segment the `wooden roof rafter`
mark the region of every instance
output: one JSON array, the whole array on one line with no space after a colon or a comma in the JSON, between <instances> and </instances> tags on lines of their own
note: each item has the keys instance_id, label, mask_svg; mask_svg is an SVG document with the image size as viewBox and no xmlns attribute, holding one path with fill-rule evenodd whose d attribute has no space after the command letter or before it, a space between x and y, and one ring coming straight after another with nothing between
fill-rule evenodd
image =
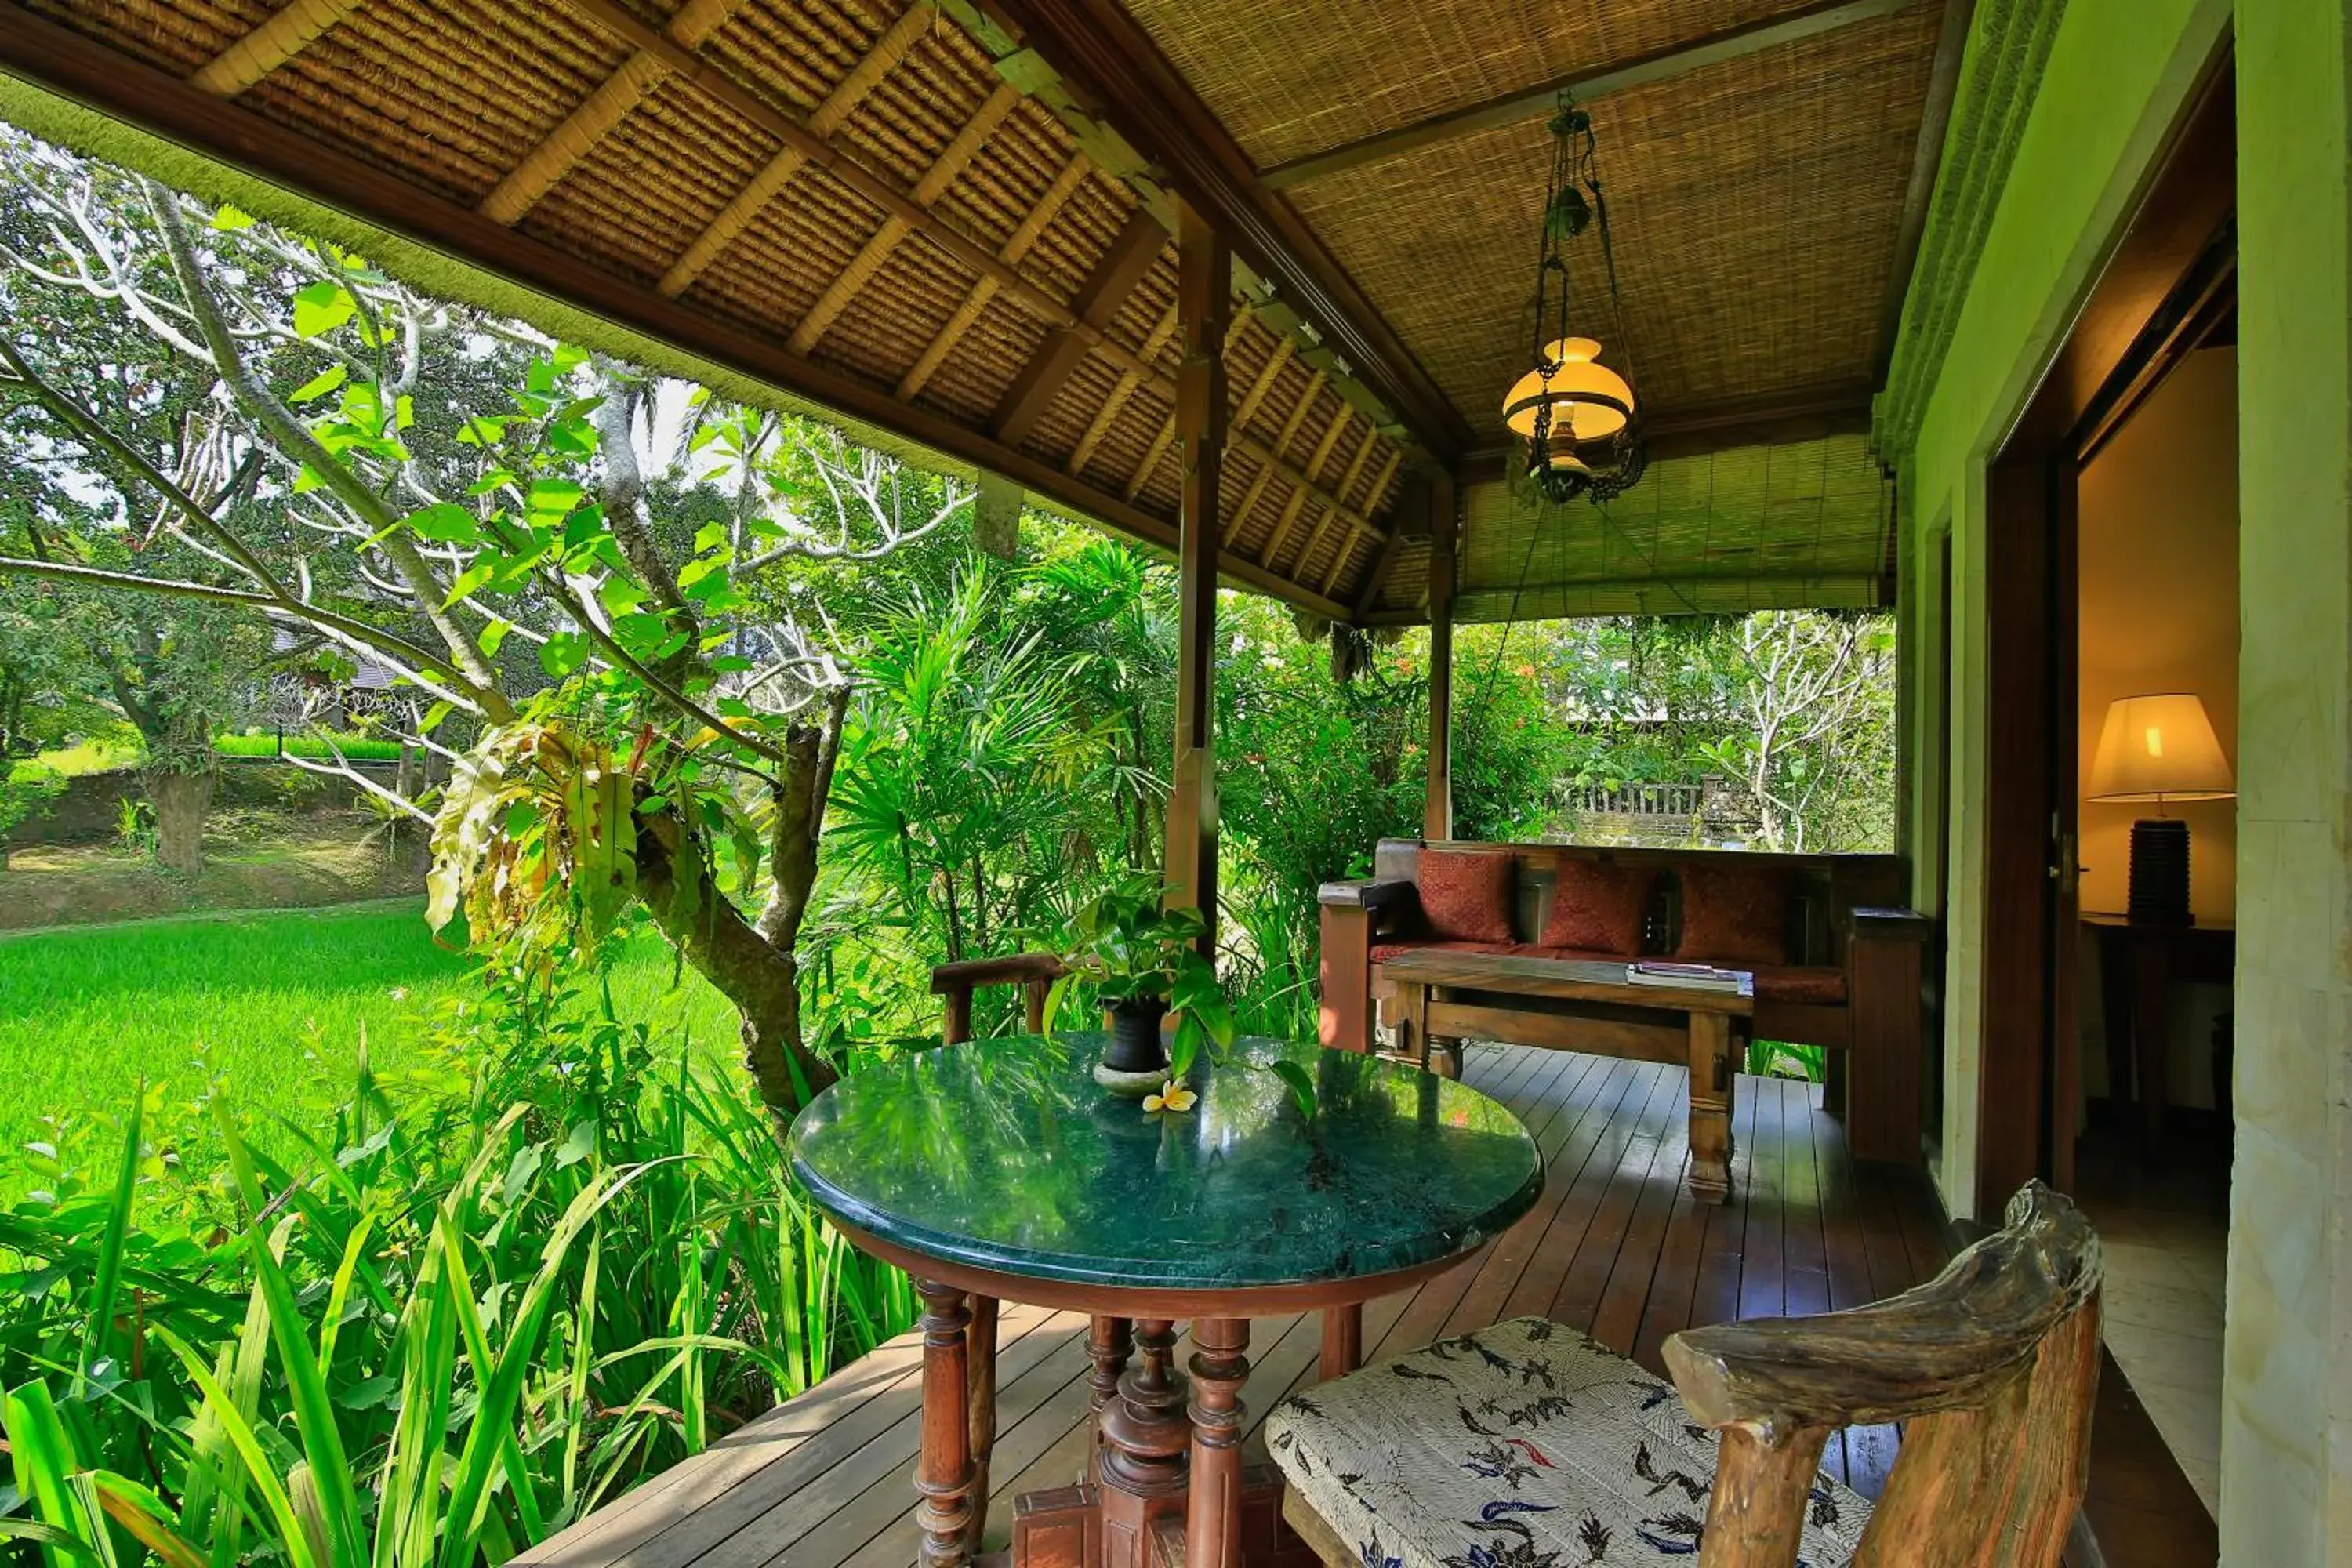
<instances>
[{"instance_id":1,"label":"wooden roof rafter","mask_svg":"<svg viewBox=\"0 0 2352 1568\"><path fill-rule=\"evenodd\" d=\"M1075 475L1082 471L1145 378L1135 369L1123 367L1117 383L1089 423L1064 468ZM1155 361L1173 337L1178 322L1178 306L1171 301L1139 351L1146 362Z\"/></svg>"},{"instance_id":2,"label":"wooden roof rafter","mask_svg":"<svg viewBox=\"0 0 2352 1568\"><path fill-rule=\"evenodd\" d=\"M588 346L756 395L755 384L845 418L897 450L912 442L955 461L999 473L1050 504L1165 550L1176 544L1174 521L937 412L898 402L883 384L792 352L783 340L615 271L521 227L500 225L467 203L425 190L394 169L358 157L302 127L270 119L82 33L16 7L0 28L0 73L10 118L36 133L157 174L216 201L232 199L258 216L337 238L446 296L488 309L529 313L531 295L562 310L563 331ZM1349 607L1231 552L1219 553L1218 571L1233 581L1333 618L1345 618ZM107 118L95 121L76 104L97 105ZM110 121L129 130L99 132Z\"/></svg>"},{"instance_id":3,"label":"wooden roof rafter","mask_svg":"<svg viewBox=\"0 0 2352 1568\"><path fill-rule=\"evenodd\" d=\"M858 104L905 58L939 18L933 0L916 0L873 43L808 118L799 123L758 101L695 53L745 0L689 0L658 33L608 0L561 0L634 48L633 54L508 175L481 205L486 216L516 223L666 78L677 74L779 136L783 147L662 279L663 293L679 295L803 169L819 163L863 195L877 196L887 216L794 327L788 344L795 353L808 354L908 234L923 231L961 261L972 261L973 242L933 217L929 210L1013 107L1019 90L1007 81L993 91L912 189L901 195L834 139ZM996 438L1018 447L1089 352L1105 353L1136 385L1150 383L1172 398L1175 377L1113 338L1108 328L1118 308L1167 245L1167 234L1140 208L1079 298L1065 305L1029 282L1017 265L1088 172L1083 155L1074 157L1013 241L994 256L947 330L900 382L900 400L910 400L994 298L1006 293L1048 324L1046 344L1009 391L992 425ZM1351 513L1368 529L1370 521L1245 437L1236 446L1320 505ZM1148 464L1128 498L1137 495L1157 461ZM341 0L297 0L297 5L339 4Z\"/></svg>"},{"instance_id":4,"label":"wooden roof rafter","mask_svg":"<svg viewBox=\"0 0 2352 1568\"><path fill-rule=\"evenodd\" d=\"M1318 342L1337 356L1337 368L1363 384L1404 423L1413 440L1440 461L1450 461L1470 444L1470 432L1440 390L1305 224L1272 194L1257 188L1250 162L1116 0L990 0L991 13L1008 20L1064 79L1084 85L1093 109L1165 170L1180 192L1231 237L1236 252L1273 284L1276 298L1307 320Z\"/></svg>"}]
</instances>

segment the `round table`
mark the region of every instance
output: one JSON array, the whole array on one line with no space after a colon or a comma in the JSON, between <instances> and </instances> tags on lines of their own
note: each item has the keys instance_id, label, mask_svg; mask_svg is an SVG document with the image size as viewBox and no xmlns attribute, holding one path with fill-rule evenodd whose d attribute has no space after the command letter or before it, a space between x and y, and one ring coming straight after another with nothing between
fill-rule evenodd
<instances>
[{"instance_id":1,"label":"round table","mask_svg":"<svg viewBox=\"0 0 2352 1568\"><path fill-rule=\"evenodd\" d=\"M1188 1112L1152 1112L1104 1092L1090 1076L1102 1037L1071 1034L984 1040L917 1053L845 1079L816 1098L795 1121L789 1145L793 1173L855 1245L914 1274L924 1302L923 1453L918 1474L925 1568L958 1568L975 1549L987 1495L986 1462L993 1436L994 1312L1001 1299L1087 1312L1097 1445L1086 1484L1021 1500L1013 1551L1020 1568L1153 1568L1156 1539L1181 1521L1186 1568L1236 1568L1243 1547L1245 1479L1239 1458L1249 1318L1323 1309L1323 1375L1353 1370L1363 1302L1439 1273L1488 1244L1532 1205L1542 1185L1541 1155L1510 1110L1465 1085L1364 1055L1252 1037L1191 1075L1200 1099ZM1304 1065L1317 1082L1316 1115L1306 1117L1271 1063L1286 1058ZM1176 1321L1190 1321L1194 1346L1188 1379L1173 1366ZM1258 1509L1251 1545L1271 1547L1272 1510Z\"/></svg>"}]
</instances>

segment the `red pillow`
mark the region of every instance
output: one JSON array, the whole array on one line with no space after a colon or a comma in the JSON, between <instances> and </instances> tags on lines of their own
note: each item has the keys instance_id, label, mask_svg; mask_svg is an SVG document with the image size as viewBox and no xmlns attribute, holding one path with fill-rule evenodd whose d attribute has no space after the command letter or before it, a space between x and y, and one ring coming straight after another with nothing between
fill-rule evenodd
<instances>
[{"instance_id":1,"label":"red pillow","mask_svg":"<svg viewBox=\"0 0 2352 1568\"><path fill-rule=\"evenodd\" d=\"M1645 911L1652 878L1649 873L1618 862L1571 858L1559 861L1552 904L1540 937L1539 945L1635 957L1641 951Z\"/></svg>"},{"instance_id":2,"label":"red pillow","mask_svg":"<svg viewBox=\"0 0 2352 1568\"><path fill-rule=\"evenodd\" d=\"M1515 878L1514 858L1507 853L1425 849L1420 854L1418 885L1422 911L1432 936L1449 940L1507 942L1513 940L1511 917Z\"/></svg>"},{"instance_id":3,"label":"red pillow","mask_svg":"<svg viewBox=\"0 0 2352 1568\"><path fill-rule=\"evenodd\" d=\"M1780 965L1786 963L1790 889L1789 873L1781 868L1738 863L1727 858L1724 860L1691 861L1679 865L1681 931L1676 958L1731 965Z\"/></svg>"}]
</instances>

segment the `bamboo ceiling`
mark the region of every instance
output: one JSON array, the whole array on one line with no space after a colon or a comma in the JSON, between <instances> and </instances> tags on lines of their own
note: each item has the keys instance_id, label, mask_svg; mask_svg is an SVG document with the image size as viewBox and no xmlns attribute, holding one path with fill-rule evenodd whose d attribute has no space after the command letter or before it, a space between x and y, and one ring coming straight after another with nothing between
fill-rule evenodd
<instances>
[{"instance_id":1,"label":"bamboo ceiling","mask_svg":"<svg viewBox=\"0 0 2352 1568\"><path fill-rule=\"evenodd\" d=\"M1167 149L1081 75L1086 51L1020 29L1026 5L996 0L9 0L0 6L0 68L879 431L1007 475L1042 500L1166 545L1177 510L1175 274ZM1335 616L1401 618L1423 603L1425 517L1399 503L1413 468L1473 460L1523 349L1519 320L1547 151L1542 110L1327 168L1312 161L1559 78L1759 28L1796 30L1632 76L1593 103L1624 283L1631 374L1654 420L1783 395L1861 394L1873 383L1944 0L1859 0L1817 26L1820 0L1569 0L1538 8L1475 0L1064 0L1140 29L1258 173L1246 182L1328 252L1336 304L1237 273L1220 565L1229 578ZM1576 510L1536 552L1554 603L1571 607L1627 572L1771 575L1790 592L1851 595L1863 548L1854 453L1818 443L1751 482L1746 460L1715 459L1703 524L1686 469L1669 460L1614 510L1653 553L1591 555ZM1469 486L1463 614L1493 615L1494 551L1526 539L1507 500ZM1809 536L1785 515L1809 484L1829 525Z\"/></svg>"},{"instance_id":2,"label":"bamboo ceiling","mask_svg":"<svg viewBox=\"0 0 2352 1568\"><path fill-rule=\"evenodd\" d=\"M1862 433L1806 441L1733 447L1654 462L1641 484L1603 509L1580 501L1554 507L1496 481L1465 489L1454 617L1461 622L1526 621L1571 616L1722 614L1780 608L1864 608L1889 605L1890 491ZM1417 582L1426 568L1426 544L1417 544L1391 574L1391 584L1363 616L1374 624L1418 621Z\"/></svg>"}]
</instances>

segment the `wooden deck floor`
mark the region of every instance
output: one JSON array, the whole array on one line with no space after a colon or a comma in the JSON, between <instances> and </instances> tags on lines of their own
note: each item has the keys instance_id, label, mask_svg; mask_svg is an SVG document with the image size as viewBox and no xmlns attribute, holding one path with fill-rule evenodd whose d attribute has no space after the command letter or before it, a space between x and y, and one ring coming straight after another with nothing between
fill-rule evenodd
<instances>
[{"instance_id":1,"label":"wooden deck floor","mask_svg":"<svg viewBox=\"0 0 2352 1568\"><path fill-rule=\"evenodd\" d=\"M1937 1210L1922 1177L1850 1162L1840 1123L1816 1109L1807 1086L1742 1077L1738 1089L1733 1201L1718 1208L1694 1205L1680 1178L1686 1159L1684 1074L1657 1066L1511 1047L1472 1046L1465 1078L1516 1109L1546 1152L1547 1186L1535 1209L1494 1247L1450 1274L1365 1309L1367 1360L1513 1316L1537 1314L1577 1326L1663 1373L1658 1349L1669 1333L1693 1323L1843 1308L1891 1294L1934 1272L1946 1258ZM920 1339L910 1333L515 1561L552 1568L906 1568L917 1553L910 1476L918 1444ZM1007 1534L1014 1495L1077 1479L1088 1444L1084 1318L1007 1304L1000 1339L999 1429L992 1481L991 1544ZM1245 1397L1255 1453L1257 1418L1286 1394L1314 1381L1318 1322L1295 1316L1254 1324ZM1872 1427L1832 1439L1827 1466L1874 1497L1895 1453L1894 1429Z\"/></svg>"}]
</instances>

